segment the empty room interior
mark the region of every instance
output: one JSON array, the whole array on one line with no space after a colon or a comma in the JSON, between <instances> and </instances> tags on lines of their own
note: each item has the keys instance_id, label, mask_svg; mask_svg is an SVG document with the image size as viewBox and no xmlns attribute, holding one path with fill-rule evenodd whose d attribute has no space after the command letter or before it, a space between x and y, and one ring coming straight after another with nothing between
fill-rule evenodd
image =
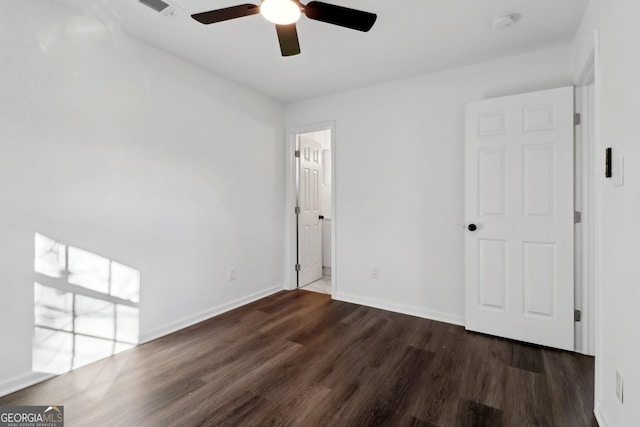
<instances>
[{"instance_id":1,"label":"empty room interior","mask_svg":"<svg viewBox=\"0 0 640 427\"><path fill-rule=\"evenodd\" d=\"M0 0L0 229L0 426L21 420L27 410L56 413L70 426L296 425L301 426L572 426L631 427L640 425L640 327L634 316L640 303L640 166L640 103L632 99L640 94L640 2L629 0L337 0L333 1L261 0L247 4L226 0Z\"/></svg>"}]
</instances>

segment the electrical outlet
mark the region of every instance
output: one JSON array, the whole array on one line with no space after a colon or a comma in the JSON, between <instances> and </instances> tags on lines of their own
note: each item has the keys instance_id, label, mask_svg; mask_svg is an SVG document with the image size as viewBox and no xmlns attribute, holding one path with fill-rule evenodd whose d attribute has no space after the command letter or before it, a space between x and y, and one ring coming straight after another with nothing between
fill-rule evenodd
<instances>
[{"instance_id":1,"label":"electrical outlet","mask_svg":"<svg viewBox=\"0 0 640 427\"><path fill-rule=\"evenodd\" d=\"M235 281L236 279L236 269L234 268L230 268L228 269L227 280L230 281Z\"/></svg>"},{"instance_id":2,"label":"electrical outlet","mask_svg":"<svg viewBox=\"0 0 640 427\"><path fill-rule=\"evenodd\" d=\"M371 278L375 280L378 280L380 276L379 267L373 267L371 270Z\"/></svg>"},{"instance_id":3,"label":"electrical outlet","mask_svg":"<svg viewBox=\"0 0 640 427\"><path fill-rule=\"evenodd\" d=\"M620 403L623 403L623 381L622 376L617 370L616 373L616 396Z\"/></svg>"}]
</instances>

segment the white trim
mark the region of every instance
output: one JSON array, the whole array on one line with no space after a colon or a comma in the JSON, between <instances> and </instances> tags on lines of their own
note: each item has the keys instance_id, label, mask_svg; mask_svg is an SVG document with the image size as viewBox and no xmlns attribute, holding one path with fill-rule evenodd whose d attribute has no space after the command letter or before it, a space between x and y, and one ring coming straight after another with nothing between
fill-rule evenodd
<instances>
[{"instance_id":1,"label":"white trim","mask_svg":"<svg viewBox=\"0 0 640 427\"><path fill-rule=\"evenodd\" d=\"M190 326L258 300L283 290L283 284L267 289L252 294L218 306L214 308L186 318L176 322L171 323L140 335L140 345ZM0 397L4 396L57 376L54 374L31 372L31 373L15 378L0 383Z\"/></svg>"},{"instance_id":2,"label":"white trim","mask_svg":"<svg viewBox=\"0 0 640 427\"><path fill-rule=\"evenodd\" d=\"M256 292L252 294L218 306L211 309L188 317L141 334L140 337L140 345L169 334L193 325L245 305L268 296L280 291L284 289L283 285L279 285L268 289Z\"/></svg>"},{"instance_id":3,"label":"white trim","mask_svg":"<svg viewBox=\"0 0 640 427\"><path fill-rule=\"evenodd\" d=\"M576 80L577 85L580 86L588 84L595 81L595 49L592 49L590 53L587 57L583 64L582 68Z\"/></svg>"},{"instance_id":4,"label":"white trim","mask_svg":"<svg viewBox=\"0 0 640 427\"><path fill-rule=\"evenodd\" d=\"M56 376L55 374L42 373L36 372L30 372L30 373L14 378L5 381L0 384L0 397L5 396L14 392L31 386L36 384L47 380Z\"/></svg>"},{"instance_id":5,"label":"white trim","mask_svg":"<svg viewBox=\"0 0 640 427\"><path fill-rule=\"evenodd\" d=\"M381 309L398 313L409 315L460 326L464 326L464 317L436 311L426 310L422 308L389 302L345 293L338 293L334 298L335 300Z\"/></svg>"},{"instance_id":6,"label":"white trim","mask_svg":"<svg viewBox=\"0 0 640 427\"><path fill-rule=\"evenodd\" d=\"M603 412L602 413L601 407L602 406L598 405L594 408L594 415L596 419L599 426L600 427L608 427L608 422L607 424L606 419Z\"/></svg>"},{"instance_id":7,"label":"white trim","mask_svg":"<svg viewBox=\"0 0 640 427\"><path fill-rule=\"evenodd\" d=\"M598 179L594 189L594 214L593 229L594 233L593 244L594 251L593 282L594 299L593 303L594 311L594 323L595 369L595 390L594 394L595 406L599 408L599 403L602 399L600 385L603 384L601 377L602 375L602 370L600 365L602 352L601 345L602 341L600 337L602 319L601 315L602 311L601 307L602 303L601 266L601 211L602 207L601 202L602 198L601 193L601 179ZM594 161L596 165L596 171L601 170L596 176L599 178L602 170L598 154L601 153L601 117L600 104L601 96L600 35L598 29L594 33L594 67L595 75L594 98L594 143L596 155Z\"/></svg>"},{"instance_id":8,"label":"white trim","mask_svg":"<svg viewBox=\"0 0 640 427\"><path fill-rule=\"evenodd\" d=\"M574 111L581 116L581 124L575 127L574 142L574 211L581 211L582 217L581 223L574 224L574 308L582 312L582 318L580 322L574 322L574 352L585 353L587 345L585 341L585 323L590 314L584 302L588 291L587 250L587 245L589 234L590 212L588 212L588 167L590 166L586 160L590 147L586 146L590 136L586 131L589 125L590 118L584 108L586 104L585 87L577 83L574 92Z\"/></svg>"},{"instance_id":9,"label":"white trim","mask_svg":"<svg viewBox=\"0 0 640 427\"><path fill-rule=\"evenodd\" d=\"M296 256L296 238L295 215L294 210L296 203L296 182L295 178L296 170L296 161L295 157L296 143L296 130L287 130L286 134L285 155L285 202L284 211L285 215L284 222L285 239L284 274L284 288L288 290L292 290L296 288L295 270Z\"/></svg>"},{"instance_id":10,"label":"white trim","mask_svg":"<svg viewBox=\"0 0 640 427\"><path fill-rule=\"evenodd\" d=\"M285 215L285 263L284 267L285 275L284 289L291 290L296 289L296 284L294 270L296 259L295 253L296 247L296 218L294 212L296 193L295 181L296 167L295 155L296 145L296 138L298 134L327 130L331 130L331 198L332 204L331 219L332 223L331 236L331 269L332 299L336 296L338 287L337 266L337 228L338 220L337 215L336 190L337 186L336 177L336 126L334 120L320 123L288 128L286 132L285 161L285 205L284 209Z\"/></svg>"},{"instance_id":11,"label":"white trim","mask_svg":"<svg viewBox=\"0 0 640 427\"><path fill-rule=\"evenodd\" d=\"M582 320L575 325L576 335L576 342L575 351L588 355L595 355L594 341L595 333L594 321L595 315L594 269L596 244L595 238L597 231L598 216L596 206L599 170L600 150L596 148L595 129L595 100L592 95L595 90L595 49L588 56L576 81L576 112L581 113L582 123L576 129L576 188L576 209L582 212L583 222L575 226L576 248L575 270L576 284L576 307L582 311Z\"/></svg>"}]
</instances>

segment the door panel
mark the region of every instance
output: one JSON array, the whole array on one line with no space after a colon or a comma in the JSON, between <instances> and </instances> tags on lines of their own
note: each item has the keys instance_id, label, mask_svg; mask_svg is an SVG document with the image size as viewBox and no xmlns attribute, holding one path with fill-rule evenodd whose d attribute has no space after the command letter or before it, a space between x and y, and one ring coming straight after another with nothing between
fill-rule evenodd
<instances>
[{"instance_id":1,"label":"door panel","mask_svg":"<svg viewBox=\"0 0 640 427\"><path fill-rule=\"evenodd\" d=\"M553 318L554 314L554 298L556 285L555 276L555 262L556 258L555 249L555 245L542 243L524 242L523 260L524 270L525 314L538 315Z\"/></svg>"},{"instance_id":2,"label":"door panel","mask_svg":"<svg viewBox=\"0 0 640 427\"><path fill-rule=\"evenodd\" d=\"M573 329L573 88L563 88L469 103L466 110L465 179L465 220L478 226L475 231L467 230L465 239L466 329L518 340L570 350L574 348Z\"/></svg>"},{"instance_id":3,"label":"door panel","mask_svg":"<svg viewBox=\"0 0 640 427\"><path fill-rule=\"evenodd\" d=\"M478 113L478 136L502 135L506 133L506 116L504 111L487 111Z\"/></svg>"},{"instance_id":4,"label":"door panel","mask_svg":"<svg viewBox=\"0 0 640 427\"><path fill-rule=\"evenodd\" d=\"M524 115L523 128L524 132L531 132L548 130L552 130L555 128L554 123L554 119L555 115L554 110L555 104L552 103L547 105L535 105L523 108Z\"/></svg>"},{"instance_id":5,"label":"door panel","mask_svg":"<svg viewBox=\"0 0 640 427\"><path fill-rule=\"evenodd\" d=\"M554 146L550 144L541 145L525 146L523 152L524 177L522 190L524 206L523 209L525 217L553 217L554 213L555 188L554 177Z\"/></svg>"},{"instance_id":6,"label":"door panel","mask_svg":"<svg viewBox=\"0 0 640 427\"><path fill-rule=\"evenodd\" d=\"M506 242L497 240L479 240L479 278L478 282L480 299L480 306L504 310L506 297L505 293L507 261L506 258Z\"/></svg>"},{"instance_id":7,"label":"door panel","mask_svg":"<svg viewBox=\"0 0 640 427\"><path fill-rule=\"evenodd\" d=\"M505 216L505 189L506 183L505 170L505 150L501 148L499 149L483 149L478 152L478 196L479 216Z\"/></svg>"},{"instance_id":8,"label":"door panel","mask_svg":"<svg viewBox=\"0 0 640 427\"><path fill-rule=\"evenodd\" d=\"M300 268L298 279L298 286L303 286L322 278L322 233L320 217L320 182L319 177L321 166L321 144L303 135L299 135L300 164L299 193L300 213L298 217L298 257Z\"/></svg>"}]
</instances>

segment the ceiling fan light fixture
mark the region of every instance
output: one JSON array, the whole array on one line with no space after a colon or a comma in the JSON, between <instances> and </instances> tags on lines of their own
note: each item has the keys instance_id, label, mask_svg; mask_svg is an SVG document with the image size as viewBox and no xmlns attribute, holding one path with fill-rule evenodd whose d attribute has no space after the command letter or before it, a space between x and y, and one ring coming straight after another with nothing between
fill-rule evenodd
<instances>
[{"instance_id":1,"label":"ceiling fan light fixture","mask_svg":"<svg viewBox=\"0 0 640 427\"><path fill-rule=\"evenodd\" d=\"M264 18L273 23L279 25L286 25L295 23L299 19L301 14L299 6L292 0L264 0L260 5L260 12Z\"/></svg>"}]
</instances>

